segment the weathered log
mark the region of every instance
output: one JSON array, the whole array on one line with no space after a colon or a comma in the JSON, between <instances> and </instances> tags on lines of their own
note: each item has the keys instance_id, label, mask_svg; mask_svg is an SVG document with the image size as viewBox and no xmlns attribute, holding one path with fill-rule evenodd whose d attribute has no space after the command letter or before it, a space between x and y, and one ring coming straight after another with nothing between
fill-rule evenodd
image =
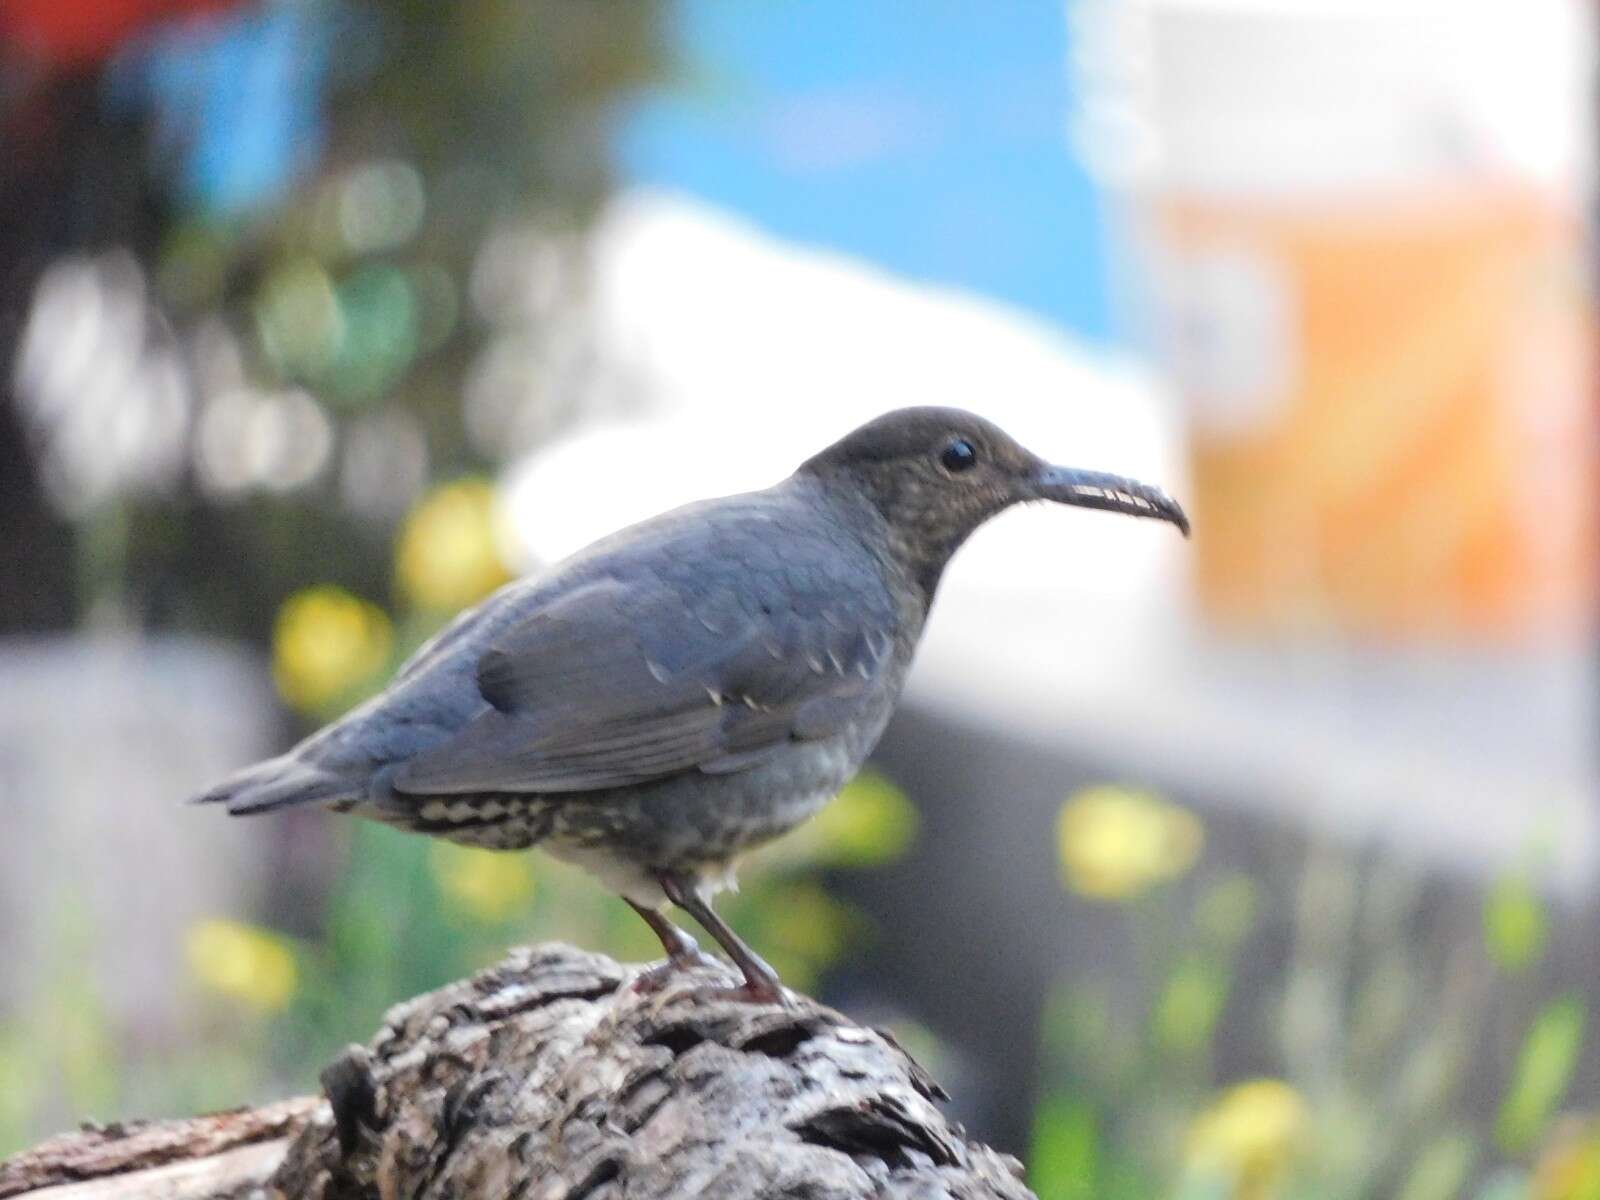
<instances>
[{"instance_id":1,"label":"weathered log","mask_svg":"<svg viewBox=\"0 0 1600 1200\"><path fill-rule=\"evenodd\" d=\"M655 995L628 987L637 970L564 945L519 949L495 968L395 1007L369 1046L351 1048L322 1075L328 1099L307 1098L211 1118L95 1130L56 1139L0 1165L0 1198L40 1187L39 1200L262 1196L312 1200L527 1197L531 1200L679 1197L1028 1197L1017 1162L971 1141L935 1107L943 1092L892 1039L800 996L786 1006L750 1004L718 994L731 978L709 968L684 973Z\"/></svg>"},{"instance_id":2,"label":"weathered log","mask_svg":"<svg viewBox=\"0 0 1600 1200\"><path fill-rule=\"evenodd\" d=\"M292 1137L325 1102L316 1097L303 1097L256 1108L187 1119L157 1122L140 1121L86 1127L79 1132L56 1137L0 1163L0 1198L25 1194L57 1200L144 1200L195 1200L241 1196L266 1183L283 1162Z\"/></svg>"}]
</instances>

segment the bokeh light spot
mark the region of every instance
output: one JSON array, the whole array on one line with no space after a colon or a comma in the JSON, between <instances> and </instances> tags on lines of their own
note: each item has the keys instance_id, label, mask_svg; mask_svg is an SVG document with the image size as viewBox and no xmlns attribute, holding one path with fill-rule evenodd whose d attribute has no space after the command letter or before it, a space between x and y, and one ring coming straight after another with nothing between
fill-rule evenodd
<instances>
[{"instance_id":1,"label":"bokeh light spot","mask_svg":"<svg viewBox=\"0 0 1600 1200\"><path fill-rule=\"evenodd\" d=\"M480 600L512 577L498 548L493 485L482 479L463 479L434 489L413 509L400 532L396 553L396 571L402 591L417 604L432 610L453 611Z\"/></svg>"},{"instance_id":2,"label":"bokeh light spot","mask_svg":"<svg viewBox=\"0 0 1600 1200\"><path fill-rule=\"evenodd\" d=\"M382 160L364 164L351 171L338 191L338 224L344 243L353 254L364 254L391 249L410 240L420 228L425 209L424 185L420 174L411 164L398 160Z\"/></svg>"},{"instance_id":3,"label":"bokeh light spot","mask_svg":"<svg viewBox=\"0 0 1600 1200\"><path fill-rule=\"evenodd\" d=\"M837 798L819 812L813 822L819 845L816 860L828 865L867 866L894 860L904 853L915 838L918 826L918 814L904 792L882 775L872 771L863 771L846 785Z\"/></svg>"},{"instance_id":4,"label":"bokeh light spot","mask_svg":"<svg viewBox=\"0 0 1600 1200\"><path fill-rule=\"evenodd\" d=\"M285 378L316 379L329 368L342 344L345 326L332 281L321 265L312 259L291 260L271 272L263 284L254 311L261 347L278 372Z\"/></svg>"},{"instance_id":5,"label":"bokeh light spot","mask_svg":"<svg viewBox=\"0 0 1600 1200\"><path fill-rule=\"evenodd\" d=\"M527 905L534 895L535 883L527 855L473 848L445 841L434 841L429 848L430 871L443 897L452 907L476 920L486 923L502 922Z\"/></svg>"},{"instance_id":6,"label":"bokeh light spot","mask_svg":"<svg viewBox=\"0 0 1600 1200\"><path fill-rule=\"evenodd\" d=\"M1057 828L1059 853L1065 886L1078 894L1095 899L1115 901L1135 898L1154 886L1180 877L1196 862L1204 843L1204 828L1193 813L1148 794L1111 786L1093 786L1069 797L1060 811Z\"/></svg>"},{"instance_id":7,"label":"bokeh light spot","mask_svg":"<svg viewBox=\"0 0 1600 1200\"><path fill-rule=\"evenodd\" d=\"M281 606L273 634L273 676L283 698L299 710L321 714L372 681L388 660L393 638L391 622L382 610L336 586L322 585L296 592Z\"/></svg>"},{"instance_id":8,"label":"bokeh light spot","mask_svg":"<svg viewBox=\"0 0 1600 1200\"><path fill-rule=\"evenodd\" d=\"M1236 1085L1222 1093L1191 1125L1187 1141L1187 1157L1191 1168L1199 1175L1234 1181L1234 1196L1269 1196L1273 1184L1285 1172L1310 1129L1309 1114L1305 1099L1290 1085L1277 1079L1258 1079Z\"/></svg>"},{"instance_id":9,"label":"bokeh light spot","mask_svg":"<svg viewBox=\"0 0 1600 1200\"><path fill-rule=\"evenodd\" d=\"M285 939L258 927L224 919L206 919L195 924L187 932L184 943L185 959L194 978L210 990L262 1012L282 1011L292 999L299 981L295 954Z\"/></svg>"},{"instance_id":10,"label":"bokeh light spot","mask_svg":"<svg viewBox=\"0 0 1600 1200\"><path fill-rule=\"evenodd\" d=\"M344 321L344 334L331 367L331 382L335 392L351 403L365 403L381 396L398 381L417 353L417 298L406 272L388 265L367 267L357 272L337 289L338 301Z\"/></svg>"}]
</instances>

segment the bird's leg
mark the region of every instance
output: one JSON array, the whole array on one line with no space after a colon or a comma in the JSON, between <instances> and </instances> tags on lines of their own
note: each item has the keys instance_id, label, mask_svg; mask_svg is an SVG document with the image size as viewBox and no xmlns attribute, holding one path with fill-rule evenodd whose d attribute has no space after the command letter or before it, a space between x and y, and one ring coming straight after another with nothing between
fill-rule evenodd
<instances>
[{"instance_id":1,"label":"bird's leg","mask_svg":"<svg viewBox=\"0 0 1600 1200\"><path fill-rule=\"evenodd\" d=\"M637 991L647 993L657 991L664 985L669 975L678 970L693 966L714 965L716 960L700 950L695 939L658 911L639 904L625 897L626 902L638 913L660 940L667 954L666 961L640 974L631 985Z\"/></svg>"},{"instance_id":2,"label":"bird's leg","mask_svg":"<svg viewBox=\"0 0 1600 1200\"><path fill-rule=\"evenodd\" d=\"M676 872L659 872L657 877L668 898L695 918L725 950L744 975L744 985L736 991L740 997L759 1003L784 1003L784 994L781 982L773 968L759 957L714 911L693 886L692 882Z\"/></svg>"}]
</instances>

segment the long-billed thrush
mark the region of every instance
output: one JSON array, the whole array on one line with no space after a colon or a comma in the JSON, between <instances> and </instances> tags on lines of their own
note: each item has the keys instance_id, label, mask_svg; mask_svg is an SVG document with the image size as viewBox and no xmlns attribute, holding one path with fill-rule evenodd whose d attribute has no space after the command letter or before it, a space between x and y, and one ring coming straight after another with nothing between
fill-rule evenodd
<instances>
[{"instance_id":1,"label":"long-billed thrush","mask_svg":"<svg viewBox=\"0 0 1600 1200\"><path fill-rule=\"evenodd\" d=\"M692 914L739 965L751 999L780 997L778 976L712 911L709 898L729 883L737 856L803 822L834 796L874 747L896 704L942 573L957 548L983 521L1019 501L1045 500L1167 520L1188 534L1186 515L1163 491L1117 476L1048 465L983 418L956 409L923 407L891 412L859 428L766 490L691 504L608 536L542 574L512 583L456 619L403 666L385 691L278 757L246 768L198 798L243 815L313 804L476 846L514 851L536 845L585 868L634 907L661 939L669 958L645 983L701 956L693 940L661 913L668 900Z\"/></svg>"}]
</instances>

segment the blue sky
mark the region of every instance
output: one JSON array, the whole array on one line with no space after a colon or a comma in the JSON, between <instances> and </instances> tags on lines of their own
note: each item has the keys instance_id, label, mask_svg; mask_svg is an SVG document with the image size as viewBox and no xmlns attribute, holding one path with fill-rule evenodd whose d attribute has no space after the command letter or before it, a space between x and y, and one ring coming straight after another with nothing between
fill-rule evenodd
<instances>
[{"instance_id":1,"label":"blue sky","mask_svg":"<svg viewBox=\"0 0 1600 1200\"><path fill-rule=\"evenodd\" d=\"M1064 130L1069 109L1064 0L677 0L673 33L680 68L671 83L648 94L621 125L618 148L625 179L678 189L743 214L776 235L857 255L910 278L959 285L1017 304L1097 341L1111 337L1102 223L1094 188L1070 152Z\"/></svg>"},{"instance_id":2,"label":"blue sky","mask_svg":"<svg viewBox=\"0 0 1600 1200\"><path fill-rule=\"evenodd\" d=\"M1111 339L1104 233L1096 192L1069 148L1065 0L673 0L671 34L677 68L667 83L643 95L618 124L616 148L624 179L683 191L742 214L780 237L860 256L906 277L968 288L1025 308L1097 342ZM320 137L315 102L325 61L326 32L293 4L269 4L196 31L184 29L160 40L114 76L114 92L154 94L178 144L178 183L190 200L212 211L245 211L284 188Z\"/></svg>"}]
</instances>

